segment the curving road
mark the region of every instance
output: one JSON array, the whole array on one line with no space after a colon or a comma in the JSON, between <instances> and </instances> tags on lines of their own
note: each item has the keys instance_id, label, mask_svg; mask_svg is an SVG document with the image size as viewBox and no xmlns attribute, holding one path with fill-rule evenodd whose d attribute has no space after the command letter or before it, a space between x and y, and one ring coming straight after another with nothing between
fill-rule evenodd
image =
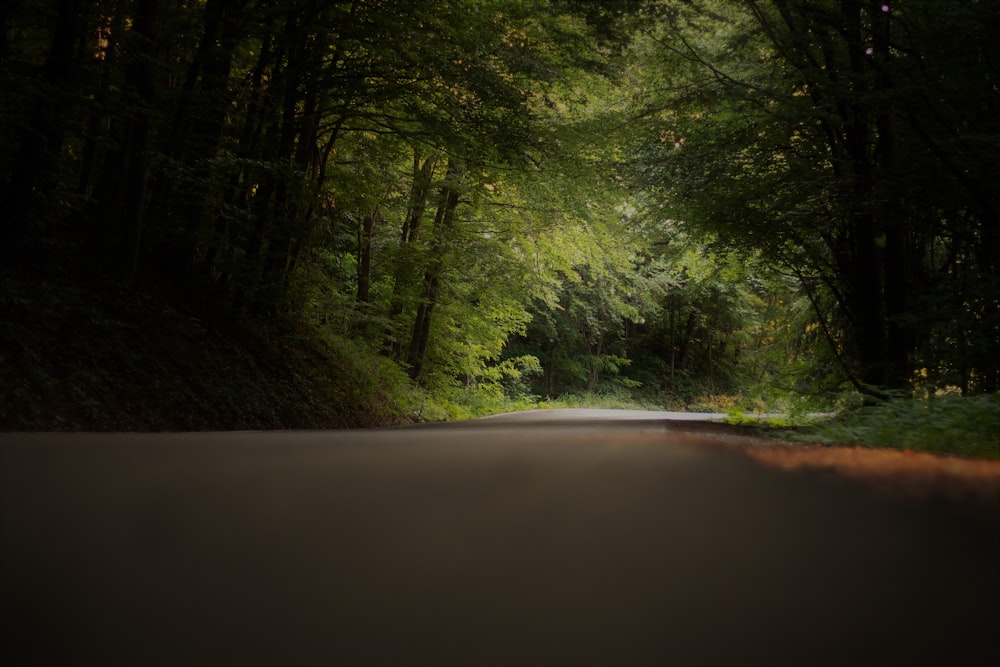
<instances>
[{"instance_id":1,"label":"curving road","mask_svg":"<svg viewBox=\"0 0 1000 667\"><path fill-rule=\"evenodd\" d=\"M1000 515L945 502L895 500L820 474L777 472L688 431L675 413L552 411L503 416L473 422L365 431L110 435L0 434L0 659L9 664L462 664L1000 664Z\"/></svg>"}]
</instances>

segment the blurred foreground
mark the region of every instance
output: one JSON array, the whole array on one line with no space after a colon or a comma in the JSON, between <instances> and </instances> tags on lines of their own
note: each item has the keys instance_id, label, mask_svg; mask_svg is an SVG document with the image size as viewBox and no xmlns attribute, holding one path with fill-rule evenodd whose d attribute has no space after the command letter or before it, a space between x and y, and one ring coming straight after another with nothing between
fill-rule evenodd
<instances>
[{"instance_id":1,"label":"blurred foreground","mask_svg":"<svg viewBox=\"0 0 1000 667\"><path fill-rule=\"evenodd\" d=\"M2 662L21 664L750 664L995 664L1000 655L996 632L1000 618L1000 503L938 494L896 496L810 469L780 471L734 452L758 442L720 434L708 425L640 419L573 418L577 413L561 413L557 420L521 424L517 416L459 424L366 431L87 435L0 435Z\"/></svg>"}]
</instances>

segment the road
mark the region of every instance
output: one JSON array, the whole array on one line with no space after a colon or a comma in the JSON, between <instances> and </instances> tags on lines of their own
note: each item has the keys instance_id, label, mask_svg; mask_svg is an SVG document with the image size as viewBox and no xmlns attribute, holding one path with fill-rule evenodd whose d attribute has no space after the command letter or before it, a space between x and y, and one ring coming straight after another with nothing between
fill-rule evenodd
<instances>
[{"instance_id":1,"label":"road","mask_svg":"<svg viewBox=\"0 0 1000 667\"><path fill-rule=\"evenodd\" d=\"M0 649L5 664L313 664L602 664L1000 664L1000 516L940 501L895 499L828 475L770 469L656 414L571 411L500 417L467 423L361 431L106 435L0 434Z\"/></svg>"}]
</instances>

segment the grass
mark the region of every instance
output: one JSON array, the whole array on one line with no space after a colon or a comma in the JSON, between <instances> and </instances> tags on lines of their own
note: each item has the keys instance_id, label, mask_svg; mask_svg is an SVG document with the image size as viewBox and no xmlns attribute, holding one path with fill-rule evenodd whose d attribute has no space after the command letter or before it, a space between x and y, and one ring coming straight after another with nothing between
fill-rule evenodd
<instances>
[{"instance_id":1,"label":"grass","mask_svg":"<svg viewBox=\"0 0 1000 667\"><path fill-rule=\"evenodd\" d=\"M834 417L818 419L803 415L796 415L786 418L760 420L730 411L727 423L751 428L759 435L791 442L837 446L858 446L918 451L980 459L1000 460L1000 393L995 394L965 397L959 396L945 396L928 399L924 398L893 399L877 405L847 410Z\"/></svg>"},{"instance_id":2,"label":"grass","mask_svg":"<svg viewBox=\"0 0 1000 667\"><path fill-rule=\"evenodd\" d=\"M929 399L896 399L874 406L863 408L805 429L802 435L814 442L841 445L860 445L912 450L974 458L1000 460L1000 392L996 394L966 397L946 396Z\"/></svg>"}]
</instances>

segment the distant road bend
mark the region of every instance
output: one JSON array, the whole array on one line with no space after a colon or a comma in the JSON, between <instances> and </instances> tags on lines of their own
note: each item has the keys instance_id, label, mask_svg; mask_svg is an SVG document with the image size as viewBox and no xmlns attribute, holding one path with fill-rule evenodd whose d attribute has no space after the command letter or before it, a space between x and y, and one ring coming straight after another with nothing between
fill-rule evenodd
<instances>
[{"instance_id":1,"label":"distant road bend","mask_svg":"<svg viewBox=\"0 0 1000 667\"><path fill-rule=\"evenodd\" d=\"M0 660L6 664L450 665L813 664L1000 664L1000 509L971 509L944 499L897 498L824 474L767 468L667 413L561 411L524 413L454 424L360 431L145 434L0 434Z\"/></svg>"}]
</instances>

